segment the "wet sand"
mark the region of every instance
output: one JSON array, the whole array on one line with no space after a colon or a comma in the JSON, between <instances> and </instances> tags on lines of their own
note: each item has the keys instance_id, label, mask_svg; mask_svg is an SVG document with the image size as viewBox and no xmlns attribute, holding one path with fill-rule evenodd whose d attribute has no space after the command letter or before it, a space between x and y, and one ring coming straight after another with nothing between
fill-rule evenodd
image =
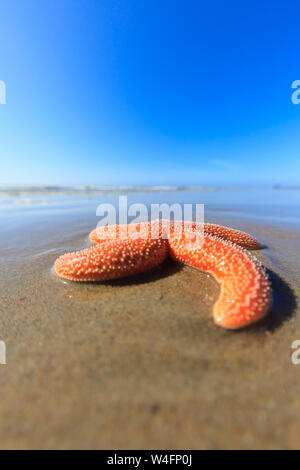
<instances>
[{"instance_id":1,"label":"wet sand","mask_svg":"<svg viewBox=\"0 0 300 470\"><path fill-rule=\"evenodd\" d=\"M291 363L291 343L300 338L300 314L297 304L300 282L300 231L267 222L243 219L225 213L209 212L206 221L222 223L251 232L267 245L266 249L256 253L269 270L274 292L274 306L271 314L259 324L245 330L233 332L216 327L211 319L211 310L220 290L212 277L169 261L150 272L131 279L97 284L75 284L59 280L51 270L54 260L62 253L88 246L87 234L95 225L96 219L91 212L68 211L62 214L31 214L27 216L7 216L1 234L0 337L7 345L7 365L0 365L0 449L94 448L145 449L283 449L300 448L300 367Z\"/></svg>"}]
</instances>

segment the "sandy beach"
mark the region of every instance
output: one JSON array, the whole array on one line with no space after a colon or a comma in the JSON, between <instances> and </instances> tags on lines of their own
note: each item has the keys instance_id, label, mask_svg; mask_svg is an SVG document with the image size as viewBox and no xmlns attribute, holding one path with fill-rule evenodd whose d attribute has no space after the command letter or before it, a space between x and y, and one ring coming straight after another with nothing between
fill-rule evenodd
<instances>
[{"instance_id":1,"label":"sandy beach","mask_svg":"<svg viewBox=\"0 0 300 470\"><path fill-rule=\"evenodd\" d=\"M300 367L291 363L292 342L300 338L300 314L297 301L300 291L300 225L296 218L300 191L295 191L296 199L283 191L275 191L266 198L233 192L226 196L221 193L184 193L157 195L163 201L187 201L206 202L205 220L244 230L256 236L267 248L254 253L270 271L274 300L272 312L260 323L242 331L227 331L215 326L211 317L212 308L220 290L214 279L204 273L168 261L149 273L118 281L93 284L76 284L58 279L51 268L60 254L90 246L87 235L96 225L96 202L90 200L79 205L77 201L66 206L36 206L6 208L1 213L0 339L6 342L8 364L0 366L0 449L82 449L86 448L151 449L299 449L300 391ZM149 200L149 196L139 195L140 200ZM242 201L240 206L232 203Z\"/></svg>"},{"instance_id":2,"label":"sandy beach","mask_svg":"<svg viewBox=\"0 0 300 470\"><path fill-rule=\"evenodd\" d=\"M0 287L0 450L100 450L100 465L116 464L142 469L155 464L199 466L202 450L300 450L300 89L299 60L295 46L299 41L300 4L288 2L120 1L3 0L0 11ZM136 225L121 242L110 240L113 228L97 232L102 217L102 225ZM170 232L157 220L172 221ZM118 228L115 232L118 241L127 232Z\"/></svg>"}]
</instances>

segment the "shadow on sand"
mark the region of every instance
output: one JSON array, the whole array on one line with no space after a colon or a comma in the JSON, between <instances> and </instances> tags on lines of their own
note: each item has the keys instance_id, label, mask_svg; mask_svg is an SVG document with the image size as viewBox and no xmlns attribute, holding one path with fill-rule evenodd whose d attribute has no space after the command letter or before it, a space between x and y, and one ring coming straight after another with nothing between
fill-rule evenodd
<instances>
[{"instance_id":1,"label":"shadow on sand","mask_svg":"<svg viewBox=\"0 0 300 470\"><path fill-rule=\"evenodd\" d=\"M297 306L296 298L292 289L280 276L271 270L267 270L269 276L271 281L272 289L272 295L273 299L271 311L267 314L265 318L256 324L245 328L248 330L262 330L273 331L278 328L281 324L292 316ZM153 282L176 273L180 271L184 266L169 259L168 259L159 266L149 271L127 278L111 281L107 281L110 285L121 286L135 284L144 284L149 282Z\"/></svg>"},{"instance_id":2,"label":"shadow on sand","mask_svg":"<svg viewBox=\"0 0 300 470\"><path fill-rule=\"evenodd\" d=\"M296 297L293 291L289 285L279 275L272 271L268 269L267 272L271 281L272 289L272 296L273 300L271 310L267 316L262 320L258 323L248 328L250 329L265 330L272 332L280 326L280 325L291 317L296 309L297 305Z\"/></svg>"},{"instance_id":3,"label":"shadow on sand","mask_svg":"<svg viewBox=\"0 0 300 470\"><path fill-rule=\"evenodd\" d=\"M157 266L150 270L143 273L139 273L126 278L105 281L105 285L106 284L113 286L123 286L144 284L156 281L172 275L182 270L184 266L174 261L169 258L167 258L163 263Z\"/></svg>"},{"instance_id":4,"label":"shadow on sand","mask_svg":"<svg viewBox=\"0 0 300 470\"><path fill-rule=\"evenodd\" d=\"M252 325L241 330L232 330L235 331L244 331L248 330L255 331L273 331L278 328L281 324L292 316L297 306L296 298L292 289L280 276L273 271L267 270L269 276L271 281L272 289L272 295L273 299L271 311L267 314L265 318L256 324ZM125 278L113 280L104 281L104 284L118 287L122 286L139 285L151 283L172 275L182 270L184 266L168 258L160 265L148 271ZM86 284L96 285L99 283L87 283ZM102 282L98 284L103 284L103 280Z\"/></svg>"}]
</instances>

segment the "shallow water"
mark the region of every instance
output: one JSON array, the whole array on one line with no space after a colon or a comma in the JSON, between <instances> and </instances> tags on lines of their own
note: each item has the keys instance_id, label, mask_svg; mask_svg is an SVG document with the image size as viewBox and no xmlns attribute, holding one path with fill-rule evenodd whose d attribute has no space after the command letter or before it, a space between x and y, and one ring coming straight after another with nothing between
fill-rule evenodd
<instances>
[{"instance_id":1,"label":"shallow water","mask_svg":"<svg viewBox=\"0 0 300 470\"><path fill-rule=\"evenodd\" d=\"M299 222L300 192L284 190L222 190L216 191L185 191L128 194L128 203L205 203L205 220L231 226L252 233L267 246L256 254L269 270L273 288L274 304L271 314L257 326L238 332L230 332L214 326L210 312L220 290L215 281L204 273L168 261L154 270L132 279L98 284L76 284L60 280L52 272L53 261L62 253L89 246L88 233L97 224L96 207L101 202L118 203L118 194L94 195L92 200L58 201L21 208L19 204L1 209L0 290L0 338L7 343L7 366L0 366L0 448L230 448L299 448L300 407L299 403L300 367L291 363L292 342L300 337L300 318L297 303L300 281L300 229Z\"/></svg>"},{"instance_id":2,"label":"shallow water","mask_svg":"<svg viewBox=\"0 0 300 470\"><path fill-rule=\"evenodd\" d=\"M204 204L204 220L230 226L253 233L265 244L266 248L263 252L279 270L283 270L286 276L291 278L295 282L299 281L298 275L300 228L300 190L252 189L220 189L218 190L187 191L127 193L128 207L132 204L141 203L146 205L150 217L150 204L171 204L179 203L183 209L184 204L192 204L194 209L197 204ZM0 251L6 262L18 264L24 259L28 260L39 251L59 249L60 244L64 249L66 240L70 239L70 249L74 248L71 241L80 238L80 247L84 245L87 235L96 225L100 219L96 214L98 205L104 203L113 205L118 213L120 193L90 194L77 194L75 200L70 201L68 193L59 192L59 196L45 191L44 197L52 197L50 205L46 206L38 201L25 208L20 203L23 197L19 194L14 204L9 207L5 204L1 206L0 198L1 247Z\"/></svg>"}]
</instances>

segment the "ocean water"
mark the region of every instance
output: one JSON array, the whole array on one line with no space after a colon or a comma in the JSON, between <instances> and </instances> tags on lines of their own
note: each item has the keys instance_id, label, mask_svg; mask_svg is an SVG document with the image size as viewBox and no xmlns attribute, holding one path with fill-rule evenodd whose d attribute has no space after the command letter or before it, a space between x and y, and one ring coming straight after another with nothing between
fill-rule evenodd
<instances>
[{"instance_id":1,"label":"ocean water","mask_svg":"<svg viewBox=\"0 0 300 470\"><path fill-rule=\"evenodd\" d=\"M204 204L204 211L205 217L216 216L223 216L227 218L251 220L256 224L272 224L297 230L300 226L300 190L296 188L249 188L245 187L209 188L132 187L77 187L46 187L34 188L16 187L12 188L0 187L0 216L9 218L58 213L70 214L78 212L95 215L98 205L105 203L112 204L118 213L120 195L126 195L128 205L138 203L146 205L150 214L151 204L173 203L186 204Z\"/></svg>"},{"instance_id":2,"label":"ocean water","mask_svg":"<svg viewBox=\"0 0 300 470\"><path fill-rule=\"evenodd\" d=\"M300 284L299 272L300 260L300 189L252 188L171 188L105 188L88 188L35 188L31 189L17 188L2 191L0 198L0 250L2 261L7 264L20 265L24 261L28 262L35 257L53 250L57 252L72 251L88 246L88 234L98 223L100 219L96 212L99 204L112 204L116 211L118 221L120 197L126 195L128 208L132 204L142 204L146 206L149 219L151 212L151 204L178 204L183 208L183 204L204 204L204 221L232 227L253 234L267 247L262 252L270 261L272 266L286 278L295 283ZM133 217L128 217L128 222L132 221Z\"/></svg>"}]
</instances>

